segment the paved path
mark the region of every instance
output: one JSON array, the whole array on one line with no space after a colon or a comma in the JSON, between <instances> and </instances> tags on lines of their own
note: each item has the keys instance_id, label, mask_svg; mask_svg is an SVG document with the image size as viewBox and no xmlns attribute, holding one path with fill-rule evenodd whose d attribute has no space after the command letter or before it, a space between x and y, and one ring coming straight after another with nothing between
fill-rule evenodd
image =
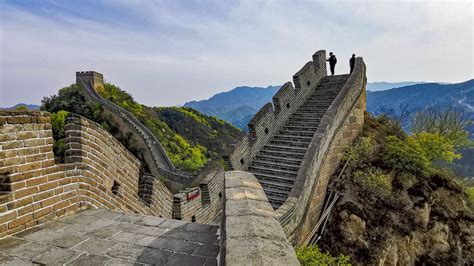
<instances>
[{"instance_id":1,"label":"paved path","mask_svg":"<svg viewBox=\"0 0 474 266\"><path fill-rule=\"evenodd\" d=\"M217 265L217 258L219 251L219 227L214 225L205 225L136 214L126 214L101 209L97 210L86 210L70 216L64 217L18 234L0 240L0 265L30 265L35 264L58 265L64 264L71 265L139 265L143 264L168 265Z\"/></svg>"}]
</instances>

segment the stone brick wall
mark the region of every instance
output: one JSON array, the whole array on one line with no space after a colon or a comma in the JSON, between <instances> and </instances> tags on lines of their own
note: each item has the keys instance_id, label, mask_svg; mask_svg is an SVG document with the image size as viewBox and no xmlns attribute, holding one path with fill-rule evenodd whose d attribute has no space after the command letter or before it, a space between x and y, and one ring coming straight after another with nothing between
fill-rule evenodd
<instances>
[{"instance_id":1,"label":"stone brick wall","mask_svg":"<svg viewBox=\"0 0 474 266\"><path fill-rule=\"evenodd\" d=\"M221 230L221 265L300 265L298 261L294 250L291 244L287 239L280 224L275 218L275 214L260 184L252 173L239 171L225 172L225 204Z\"/></svg>"},{"instance_id":2,"label":"stone brick wall","mask_svg":"<svg viewBox=\"0 0 474 266\"><path fill-rule=\"evenodd\" d=\"M171 218L172 195L159 180L154 179L152 186L151 204L147 205L138 195L139 162L107 132L98 125L81 117L71 117L66 127L67 145L67 164L55 165L52 147L53 140L49 113L40 112L12 112L0 111L0 176L3 184L0 193L0 237L18 232L59 216L75 212L81 208L92 207L105 208L127 212L136 212Z\"/></svg>"},{"instance_id":3,"label":"stone brick wall","mask_svg":"<svg viewBox=\"0 0 474 266\"><path fill-rule=\"evenodd\" d=\"M365 89L366 83L366 69L362 58L357 58L355 68L342 90L327 111L320 124L305 155L302 165L298 172L297 179L288 199L276 212L278 218L288 238L296 245L305 240L318 220L329 180L337 167L341 158L344 147L349 144L355 139L362 129L364 121L364 113L366 109Z\"/></svg>"},{"instance_id":4,"label":"stone brick wall","mask_svg":"<svg viewBox=\"0 0 474 266\"><path fill-rule=\"evenodd\" d=\"M277 133L287 120L305 101L309 97L313 90L327 74L325 62L326 54L325 50L320 50L313 55L313 60L309 62L299 71L293 77L293 81L294 85L290 82L285 83L275 95L273 98L273 103L268 103L261 108L249 123L249 133L243 137L239 143L237 143L233 152L224 158L230 169L241 170L246 170L253 158L262 147L270 140L273 135Z\"/></svg>"},{"instance_id":5,"label":"stone brick wall","mask_svg":"<svg viewBox=\"0 0 474 266\"><path fill-rule=\"evenodd\" d=\"M54 161L50 115L44 112L22 112L0 111L0 237L18 232L54 218L75 212L80 209L91 207L147 214L169 218L173 217L173 195L160 180L152 176L140 174L140 162L108 132L99 125L83 117L75 115L68 116L65 128L66 163L57 165ZM191 204L185 203L183 208L174 211L185 210L181 215L183 220L192 221L192 216L196 216L196 222L206 223L212 221L221 210L222 201L219 196L223 191L224 174L222 169L216 169L199 184L200 197Z\"/></svg>"},{"instance_id":6,"label":"stone brick wall","mask_svg":"<svg viewBox=\"0 0 474 266\"><path fill-rule=\"evenodd\" d=\"M224 171L222 168L218 168L209 173L200 184L199 187L186 189L177 194L174 194L173 203L173 218L182 220L198 222L199 223L211 223L221 210L222 209L223 199L222 200L224 185Z\"/></svg>"},{"instance_id":7,"label":"stone brick wall","mask_svg":"<svg viewBox=\"0 0 474 266\"><path fill-rule=\"evenodd\" d=\"M164 185L161 181L153 178L152 190L148 192L152 200L153 204L146 205L143 199L139 197L140 163L133 155L108 132L98 124L80 116L71 115L67 119L67 124L65 128L66 142L65 140L66 150L65 154L67 163L79 163L87 166L82 169L82 173L86 178L90 178L100 183L99 188L101 194L112 192L113 196L105 205L111 209L121 206L125 206L135 212L148 213L165 217L171 217L172 206L171 204L172 194ZM94 190L94 186L88 185L86 190ZM113 191L114 184L117 189Z\"/></svg>"}]
</instances>

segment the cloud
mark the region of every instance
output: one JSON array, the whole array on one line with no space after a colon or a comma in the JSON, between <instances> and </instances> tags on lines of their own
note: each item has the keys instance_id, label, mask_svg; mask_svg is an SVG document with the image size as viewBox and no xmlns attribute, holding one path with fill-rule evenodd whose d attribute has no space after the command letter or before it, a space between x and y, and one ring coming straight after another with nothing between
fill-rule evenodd
<instances>
[{"instance_id":1,"label":"cloud","mask_svg":"<svg viewBox=\"0 0 474 266\"><path fill-rule=\"evenodd\" d=\"M467 1L451 3L414 1L410 2L354 1L321 2L297 1L111 1L58 1L4 2L0 3L1 63L0 73L1 95L0 106L12 105L18 102L38 103L42 97L55 93L58 89L74 82L76 70L96 70L103 73L106 79L131 93L139 101L149 105L173 105L196 99L206 98L218 92L242 85L266 86L286 82L319 48L334 51L339 59L338 72L348 72L346 61L353 52L364 57L367 65L369 81L431 80L453 82L473 78L472 3Z\"/></svg>"}]
</instances>

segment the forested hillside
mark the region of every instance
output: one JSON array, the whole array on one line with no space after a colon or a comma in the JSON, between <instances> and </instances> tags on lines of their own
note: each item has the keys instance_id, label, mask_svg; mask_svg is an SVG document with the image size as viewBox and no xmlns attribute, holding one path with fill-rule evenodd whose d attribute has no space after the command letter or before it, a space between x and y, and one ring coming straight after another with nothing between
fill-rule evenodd
<instances>
[{"instance_id":1,"label":"forested hillside","mask_svg":"<svg viewBox=\"0 0 474 266\"><path fill-rule=\"evenodd\" d=\"M202 168L209 160L216 159L220 160L223 153L229 149L229 145L236 142L243 133L230 124L214 117L202 114L190 108L166 107L150 107L137 103L130 94L111 84L106 84L99 92L101 96L113 102L131 112L138 120L149 128L160 141L174 165L186 171L195 172ZM53 132L57 141L55 145L55 151L60 161L64 149L61 138L65 137L61 127L68 112L77 113L99 123L107 129L133 153L137 152L130 141L130 136L123 135L120 129L114 127L108 117L102 115L102 107L98 105L87 102L81 93L81 88L75 84L59 90L58 94L42 99L42 109L52 113L53 127Z\"/></svg>"}]
</instances>

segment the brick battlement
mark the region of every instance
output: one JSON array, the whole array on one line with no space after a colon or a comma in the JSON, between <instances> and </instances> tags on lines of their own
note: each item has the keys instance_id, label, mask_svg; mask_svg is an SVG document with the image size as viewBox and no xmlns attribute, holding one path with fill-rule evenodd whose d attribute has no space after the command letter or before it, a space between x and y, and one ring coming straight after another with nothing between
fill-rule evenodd
<instances>
[{"instance_id":1,"label":"brick battlement","mask_svg":"<svg viewBox=\"0 0 474 266\"><path fill-rule=\"evenodd\" d=\"M70 115L65 126L66 164L54 164L53 143L50 114L45 112L13 111L0 111L0 238L35 226L52 219L72 213L85 208L102 208L124 212L131 212L168 218L172 217L173 195L159 179L140 176L140 162L108 132L98 124L78 115ZM215 200L223 188L223 173L208 176L198 190L207 195L211 193L212 202L198 205L185 219L191 221L191 215L197 217L196 222L211 221L220 210L222 200ZM188 202L183 202L183 206L188 206ZM213 189L217 186L218 190Z\"/></svg>"}]
</instances>

